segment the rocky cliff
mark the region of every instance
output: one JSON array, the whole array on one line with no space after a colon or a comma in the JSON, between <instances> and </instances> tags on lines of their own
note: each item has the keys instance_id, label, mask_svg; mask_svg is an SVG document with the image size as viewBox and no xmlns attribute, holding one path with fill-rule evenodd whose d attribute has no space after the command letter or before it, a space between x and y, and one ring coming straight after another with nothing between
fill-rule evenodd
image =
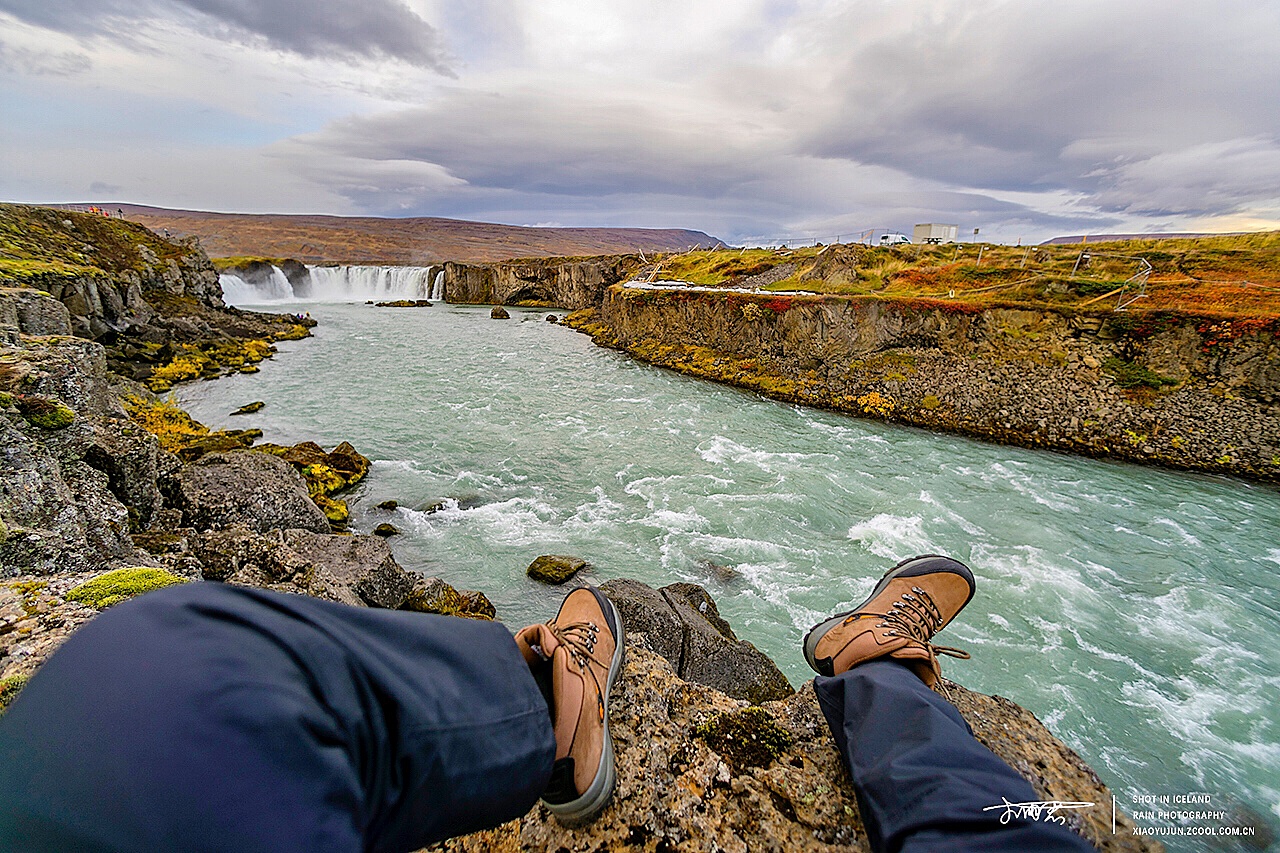
<instances>
[{"instance_id":1,"label":"rocky cliff","mask_svg":"<svg viewBox=\"0 0 1280 853\"><path fill-rule=\"evenodd\" d=\"M533 259L496 264L476 265L457 263L445 263L445 297L447 301L457 303L512 305L522 304L571 309L583 308L600 304L608 287L631 277L643 264L640 255L619 255L585 258Z\"/></svg>"},{"instance_id":2,"label":"rocky cliff","mask_svg":"<svg viewBox=\"0 0 1280 853\"><path fill-rule=\"evenodd\" d=\"M970 306L938 300L884 300L862 297L742 293L684 289L629 288L620 285L607 288L598 308L570 316L570 324L640 358L691 374L750 388L779 399L1011 444L1280 481L1280 322L1136 311L1094 313Z\"/></svg>"},{"instance_id":3,"label":"rocky cliff","mask_svg":"<svg viewBox=\"0 0 1280 853\"><path fill-rule=\"evenodd\" d=\"M147 298L184 299L213 308L223 307L217 273L197 241L166 241L139 224L99 215L32 206L0 204L0 286L24 286L47 292L67 307L73 334L94 339L151 321L157 312Z\"/></svg>"}]
</instances>

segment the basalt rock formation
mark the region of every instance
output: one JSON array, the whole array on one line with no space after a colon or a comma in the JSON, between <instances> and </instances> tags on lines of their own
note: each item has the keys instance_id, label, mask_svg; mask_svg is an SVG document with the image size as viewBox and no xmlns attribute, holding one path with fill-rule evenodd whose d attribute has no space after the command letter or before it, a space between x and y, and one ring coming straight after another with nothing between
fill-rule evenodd
<instances>
[{"instance_id":1,"label":"basalt rock formation","mask_svg":"<svg viewBox=\"0 0 1280 853\"><path fill-rule=\"evenodd\" d=\"M1280 323L1249 320L1218 320L1161 312L1064 313L1018 308L978 308L952 302L713 292L615 287L607 289L599 308L570 315L569 324L642 359L686 373L749 388L778 399L1012 444L1280 482Z\"/></svg>"},{"instance_id":2,"label":"basalt rock formation","mask_svg":"<svg viewBox=\"0 0 1280 853\"><path fill-rule=\"evenodd\" d=\"M606 287L628 279L643 264L639 254L584 258L529 259L498 264L476 265L450 262L445 264L445 298L452 303L546 306L573 309L599 305Z\"/></svg>"}]
</instances>

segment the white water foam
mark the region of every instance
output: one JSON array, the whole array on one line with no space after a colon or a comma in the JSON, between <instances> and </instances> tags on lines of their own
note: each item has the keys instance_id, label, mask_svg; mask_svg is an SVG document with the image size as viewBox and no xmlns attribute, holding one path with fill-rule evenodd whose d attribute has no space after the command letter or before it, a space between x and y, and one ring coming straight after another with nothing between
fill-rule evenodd
<instances>
[{"instance_id":1,"label":"white water foam","mask_svg":"<svg viewBox=\"0 0 1280 853\"><path fill-rule=\"evenodd\" d=\"M924 532L922 518L918 516L903 516L881 513L865 521L855 524L848 529L848 538L860 542L874 555L895 561L912 554L930 551L930 541Z\"/></svg>"}]
</instances>

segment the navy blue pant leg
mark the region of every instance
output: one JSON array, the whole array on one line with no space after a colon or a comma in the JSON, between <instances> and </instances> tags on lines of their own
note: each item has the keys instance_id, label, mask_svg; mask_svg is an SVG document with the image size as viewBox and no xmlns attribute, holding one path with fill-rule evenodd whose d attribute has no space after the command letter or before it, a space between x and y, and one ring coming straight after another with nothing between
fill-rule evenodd
<instances>
[{"instance_id":1,"label":"navy blue pant leg","mask_svg":"<svg viewBox=\"0 0 1280 853\"><path fill-rule=\"evenodd\" d=\"M439 616L358 608L207 582L163 589L115 606L81 629L44 665L0 720L0 849L43 851L404 851L520 816L533 805L549 778L556 748L546 703L503 625Z\"/></svg>"},{"instance_id":2,"label":"navy blue pant leg","mask_svg":"<svg viewBox=\"0 0 1280 853\"><path fill-rule=\"evenodd\" d=\"M816 695L849 770L872 848L879 853L965 851L1088 851L1094 848L1072 831L1055 823L1012 818L1006 826L998 823L1004 810L982 811L986 806L1039 800L1028 782L976 740L960 713L901 663L877 659L834 677L815 678Z\"/></svg>"}]
</instances>

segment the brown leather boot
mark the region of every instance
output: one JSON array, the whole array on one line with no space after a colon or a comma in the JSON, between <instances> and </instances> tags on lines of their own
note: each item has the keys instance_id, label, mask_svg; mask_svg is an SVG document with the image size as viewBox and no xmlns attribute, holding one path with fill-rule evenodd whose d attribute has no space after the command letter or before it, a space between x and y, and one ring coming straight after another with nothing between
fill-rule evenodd
<instances>
[{"instance_id":1,"label":"brown leather boot","mask_svg":"<svg viewBox=\"0 0 1280 853\"><path fill-rule=\"evenodd\" d=\"M575 825L589 821L607 805L616 783L614 753L608 728L609 692L622 666L624 654L624 631L617 609L609 599L593 587L583 587L568 594L555 618L546 624L527 627L516 633L516 642L549 700L557 748L551 779L541 799L562 824Z\"/></svg>"},{"instance_id":2,"label":"brown leather boot","mask_svg":"<svg viewBox=\"0 0 1280 853\"><path fill-rule=\"evenodd\" d=\"M905 560L886 573L867 600L853 610L838 614L813 627L804 638L804 654L809 665L821 675L834 676L862 663L885 656L906 663L931 687L937 684L941 671L937 657L938 653L968 659L968 653L948 647L931 644L930 639L953 619L974 595L975 583L971 571L959 561L937 555L923 555Z\"/></svg>"}]
</instances>

